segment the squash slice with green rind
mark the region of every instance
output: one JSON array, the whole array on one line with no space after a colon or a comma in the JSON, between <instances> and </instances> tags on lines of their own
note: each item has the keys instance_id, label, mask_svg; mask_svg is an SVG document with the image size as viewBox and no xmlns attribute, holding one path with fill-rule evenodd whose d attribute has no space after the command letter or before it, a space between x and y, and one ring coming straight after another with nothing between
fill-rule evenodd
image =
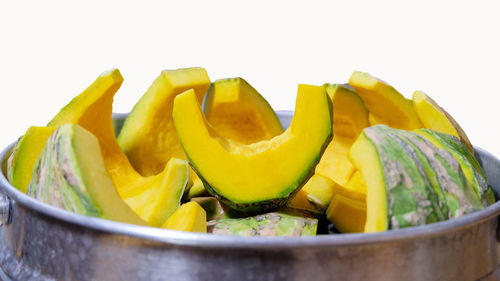
<instances>
[{"instance_id":1,"label":"squash slice with green rind","mask_svg":"<svg viewBox=\"0 0 500 281\"><path fill-rule=\"evenodd\" d=\"M82 127L72 124L67 124L58 128L48 140L37 161L33 172L33 176L28 191L29 195L41 201L63 209L85 215L104 218L117 221L142 225L146 225L119 196L105 167L98 141L96 137Z\"/></svg>"},{"instance_id":2,"label":"squash slice with green rind","mask_svg":"<svg viewBox=\"0 0 500 281\"><path fill-rule=\"evenodd\" d=\"M179 139L191 165L203 182L207 191L229 206L240 211L253 211L269 209L284 206L312 175L313 171L332 135L332 122L331 103L323 87L304 85L299 85L295 113L291 125L284 133L269 140L247 145L236 143L226 139L219 135L207 121L196 99L193 91L189 91L177 96L174 102L173 116Z\"/></svg>"},{"instance_id":3,"label":"squash slice with green rind","mask_svg":"<svg viewBox=\"0 0 500 281\"><path fill-rule=\"evenodd\" d=\"M133 167L143 176L152 176L161 172L171 157L186 159L179 142L172 118L172 113L173 103L175 96L189 89L194 89L199 102L201 102L210 83L209 77L205 69L196 67L197 68L189 68L173 70L164 70L155 80L144 95L136 104L126 119L118 137L118 143L130 161Z\"/></svg>"},{"instance_id":4,"label":"squash slice with green rind","mask_svg":"<svg viewBox=\"0 0 500 281\"><path fill-rule=\"evenodd\" d=\"M102 74L85 90L68 104L49 122L48 126L55 128L65 124L77 124L88 130L97 137L101 150L105 166L119 195L123 199L130 197L149 190L163 190L168 188L167 182L167 169L163 169L160 173L154 176L144 177L137 172L130 163L128 159L119 146L114 132L112 120L112 110L113 98L123 81L121 74L117 69L113 69ZM159 224L154 226L161 226L164 222L158 222ZM179 202L175 202L175 206L179 206ZM170 209L171 206L163 206ZM140 210L133 210L137 212Z\"/></svg>"},{"instance_id":5,"label":"squash slice with green rind","mask_svg":"<svg viewBox=\"0 0 500 281\"><path fill-rule=\"evenodd\" d=\"M21 138L17 142L8 160L7 167L7 176L10 183L22 192L26 193L32 177L32 172L36 162L49 137L53 134L55 128L31 126Z\"/></svg>"}]
</instances>

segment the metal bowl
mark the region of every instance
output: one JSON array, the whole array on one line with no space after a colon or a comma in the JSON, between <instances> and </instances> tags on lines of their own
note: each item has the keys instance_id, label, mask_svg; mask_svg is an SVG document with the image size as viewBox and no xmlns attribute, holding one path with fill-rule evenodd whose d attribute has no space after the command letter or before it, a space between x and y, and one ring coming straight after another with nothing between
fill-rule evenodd
<instances>
[{"instance_id":1,"label":"metal bowl","mask_svg":"<svg viewBox=\"0 0 500 281\"><path fill-rule=\"evenodd\" d=\"M455 219L423 226L387 231L383 233L323 235L311 237L243 237L181 232L156 228L137 226L80 215L53 207L38 201L18 191L5 179L6 161L12 150L13 143L0 154L1 165L0 182L0 268L0 277L6 280L312 280L475 280L486 277L494 271L500 259L500 250L497 234L500 202L474 213ZM476 149L490 183L496 191L500 190L500 160L483 149ZM284 127L288 126L293 113L288 111L277 112ZM125 115L114 116L118 130Z\"/></svg>"}]
</instances>

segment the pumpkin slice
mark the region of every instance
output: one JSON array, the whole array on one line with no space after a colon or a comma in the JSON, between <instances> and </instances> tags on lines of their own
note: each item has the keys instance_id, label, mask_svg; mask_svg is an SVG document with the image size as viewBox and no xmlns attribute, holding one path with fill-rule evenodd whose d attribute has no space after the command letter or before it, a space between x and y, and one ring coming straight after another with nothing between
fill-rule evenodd
<instances>
[{"instance_id":1,"label":"pumpkin slice","mask_svg":"<svg viewBox=\"0 0 500 281\"><path fill-rule=\"evenodd\" d=\"M339 231L344 233L363 232L364 230L366 219L366 184L360 171L356 171L345 186L334 184L331 200L326 211L326 215L329 221L332 222Z\"/></svg>"},{"instance_id":2,"label":"pumpkin slice","mask_svg":"<svg viewBox=\"0 0 500 281\"><path fill-rule=\"evenodd\" d=\"M68 124L59 127L49 139L36 163L28 193L33 197L41 201L63 209L90 216L99 217L122 222L146 225L119 196L106 170L97 138L79 125Z\"/></svg>"},{"instance_id":3,"label":"pumpkin slice","mask_svg":"<svg viewBox=\"0 0 500 281\"><path fill-rule=\"evenodd\" d=\"M326 215L329 221L334 225L336 229L343 233L350 233L363 232L365 227L366 219L366 203L363 201L356 200L341 194L334 195L328 208L326 212Z\"/></svg>"},{"instance_id":4,"label":"pumpkin slice","mask_svg":"<svg viewBox=\"0 0 500 281\"><path fill-rule=\"evenodd\" d=\"M207 121L196 99L194 91L189 91L177 96L174 102L173 117L181 144L192 166L204 183L207 191L229 206L240 211L261 210L283 206L287 203L310 177L326 146L331 139L332 131L331 127L332 121L330 101L323 87L304 85L299 85L295 113L291 125L284 133L269 140L246 145L233 142L220 136Z\"/></svg>"},{"instance_id":5,"label":"pumpkin slice","mask_svg":"<svg viewBox=\"0 0 500 281\"><path fill-rule=\"evenodd\" d=\"M215 81L211 84L206 96L203 106L207 120L222 137L243 144L248 144L263 140L268 140L282 133L283 129L279 120L273 109L269 104L251 85L241 78L229 78Z\"/></svg>"},{"instance_id":6,"label":"pumpkin slice","mask_svg":"<svg viewBox=\"0 0 500 281\"><path fill-rule=\"evenodd\" d=\"M367 108L373 115L370 120L374 124L385 124L391 127L406 130L412 130L422 127L418 117L412 105L412 101L405 98L391 86L367 73L356 71L350 76L349 83L363 99Z\"/></svg>"},{"instance_id":7,"label":"pumpkin slice","mask_svg":"<svg viewBox=\"0 0 500 281\"><path fill-rule=\"evenodd\" d=\"M214 234L246 236L312 236L316 235L317 227L318 223L317 219L297 216L280 212L274 212L246 218L228 218L219 220L214 223L212 233Z\"/></svg>"},{"instance_id":8,"label":"pumpkin slice","mask_svg":"<svg viewBox=\"0 0 500 281\"><path fill-rule=\"evenodd\" d=\"M304 187L298 191L291 201L288 203L286 207L293 209L295 209L305 211L312 214L321 214L323 211L316 206L311 203L308 198L309 195L307 191L304 190L305 184ZM310 181L308 181L307 185Z\"/></svg>"},{"instance_id":9,"label":"pumpkin slice","mask_svg":"<svg viewBox=\"0 0 500 281\"><path fill-rule=\"evenodd\" d=\"M324 86L332 99L334 115L333 120L333 132L334 136L332 142L329 144L316 168L316 173L328 178L341 185L345 185L353 174L355 169L348 157L349 149L353 142L364 128L369 126L368 121L368 112L361 98L347 85L338 85L326 84Z\"/></svg>"},{"instance_id":10,"label":"pumpkin slice","mask_svg":"<svg viewBox=\"0 0 500 281\"><path fill-rule=\"evenodd\" d=\"M168 219L162 227L168 229L182 231L196 232L207 233L206 212L197 202L191 201L181 205Z\"/></svg>"},{"instance_id":11,"label":"pumpkin slice","mask_svg":"<svg viewBox=\"0 0 500 281\"><path fill-rule=\"evenodd\" d=\"M467 136L464 131L454 119L451 115L450 115L431 98L422 91L415 91L413 94L413 105L418 116L424 127L439 132L455 136L461 140L473 154L473 148Z\"/></svg>"},{"instance_id":12,"label":"pumpkin slice","mask_svg":"<svg viewBox=\"0 0 500 281\"><path fill-rule=\"evenodd\" d=\"M208 193L206 191L202 181L198 178L196 178L193 182L193 183L187 192L186 191L184 195L187 201L195 197L199 197L208 195Z\"/></svg>"},{"instance_id":13,"label":"pumpkin slice","mask_svg":"<svg viewBox=\"0 0 500 281\"><path fill-rule=\"evenodd\" d=\"M175 212L180 205L180 202L189 177L189 167L187 161L175 158L171 158L167 164L166 169L166 175L162 178L165 182L160 185L156 185L146 190L138 192L137 194L128 194L124 201L137 212L140 217L151 225L159 227Z\"/></svg>"},{"instance_id":14,"label":"pumpkin slice","mask_svg":"<svg viewBox=\"0 0 500 281\"><path fill-rule=\"evenodd\" d=\"M197 203L205 210L206 214L206 220L208 221L220 219L229 217L226 211L227 207L225 209L222 205L215 197L196 197L189 200Z\"/></svg>"},{"instance_id":15,"label":"pumpkin slice","mask_svg":"<svg viewBox=\"0 0 500 281\"><path fill-rule=\"evenodd\" d=\"M485 207L495 202L495 196L491 186L488 185L486 177L481 167L472 153L464 146L466 145L454 136L437 132L429 129L419 129L414 131L416 133L420 135L437 147L437 148L444 149L450 152L460 164L465 177L472 187L474 187L477 194L481 199Z\"/></svg>"},{"instance_id":16,"label":"pumpkin slice","mask_svg":"<svg viewBox=\"0 0 500 281\"><path fill-rule=\"evenodd\" d=\"M313 204L317 208L323 211L327 209L333 195L335 187L337 184L328 178L324 177L319 174L314 174L310 179L304 186L301 191L304 191L307 195L307 200Z\"/></svg>"},{"instance_id":17,"label":"pumpkin slice","mask_svg":"<svg viewBox=\"0 0 500 281\"><path fill-rule=\"evenodd\" d=\"M479 199L472 188L464 178L459 164L449 152L438 148L427 142L423 142L415 133L393 129L384 125L378 125L364 129L362 133L351 147L350 156L353 162L365 179L367 191L366 203L367 209L365 232L381 231L390 228L394 229L424 224L445 219L449 216L457 217L474 211L483 208ZM439 187L446 196L445 203L433 183L435 179L439 180ZM442 204L447 204L451 214L443 214Z\"/></svg>"},{"instance_id":18,"label":"pumpkin slice","mask_svg":"<svg viewBox=\"0 0 500 281\"><path fill-rule=\"evenodd\" d=\"M118 137L118 143L130 161L133 167L143 176L151 176L160 173L164 168L169 159L173 157L181 159L186 159L183 151L179 143L172 118L172 114L173 103L175 96L189 89L194 89L198 101L201 102L210 83L209 78L204 68L185 68L187 69L169 70L164 70L134 107L126 119Z\"/></svg>"},{"instance_id":19,"label":"pumpkin slice","mask_svg":"<svg viewBox=\"0 0 500 281\"><path fill-rule=\"evenodd\" d=\"M13 151L8 160L7 169L7 173L8 179L12 185L24 193L26 193L33 174L33 169L38 158L48 138L52 135L55 130L54 128L31 126L26 132L18 141L15 146Z\"/></svg>"},{"instance_id":20,"label":"pumpkin slice","mask_svg":"<svg viewBox=\"0 0 500 281\"><path fill-rule=\"evenodd\" d=\"M113 69L100 75L89 87L76 97L57 114L49 123L50 127L56 128L64 124L78 124L89 131L96 136L99 142L105 166L110 176L117 191L122 199L152 190L156 190L160 191L168 188L166 177L167 177L167 168L155 176L145 177L141 176L132 166L127 157L122 151L116 139L112 123L112 105L114 95L124 80L117 69ZM163 207L171 209L166 203ZM176 201L175 206L180 205ZM140 210L133 210L137 212Z\"/></svg>"}]
</instances>

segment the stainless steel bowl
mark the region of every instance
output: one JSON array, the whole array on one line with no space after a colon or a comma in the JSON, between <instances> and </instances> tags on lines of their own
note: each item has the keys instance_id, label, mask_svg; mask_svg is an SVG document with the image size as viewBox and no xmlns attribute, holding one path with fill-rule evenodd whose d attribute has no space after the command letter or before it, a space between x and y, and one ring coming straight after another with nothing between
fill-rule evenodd
<instances>
[{"instance_id":1,"label":"stainless steel bowl","mask_svg":"<svg viewBox=\"0 0 500 281\"><path fill-rule=\"evenodd\" d=\"M493 272L500 260L500 250L497 231L500 211L500 202L480 211L455 219L423 226L370 234L351 234L323 235L312 237L242 237L189 233L132 225L79 215L44 204L18 191L5 179L6 161L11 152L13 143L0 154L1 165L0 182L0 257L1 277L7 280L316 280L475 280L484 278ZM498 193L500 189L500 160L481 148L476 148L490 182ZM284 126L288 127L293 112L277 112ZM125 115L115 116L118 129Z\"/></svg>"}]
</instances>

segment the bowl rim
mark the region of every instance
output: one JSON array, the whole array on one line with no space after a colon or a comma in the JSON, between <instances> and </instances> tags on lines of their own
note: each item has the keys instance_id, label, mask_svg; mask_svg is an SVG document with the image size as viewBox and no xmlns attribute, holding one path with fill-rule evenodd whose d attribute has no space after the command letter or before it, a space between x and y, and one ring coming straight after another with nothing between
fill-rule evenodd
<instances>
[{"instance_id":1,"label":"bowl rim","mask_svg":"<svg viewBox=\"0 0 500 281\"><path fill-rule=\"evenodd\" d=\"M378 243L387 243L410 239L420 239L428 237L442 235L459 229L472 227L500 215L500 201L476 212L457 218L435 223L419 226L374 233L351 233L327 235L292 237L246 237L227 235L217 235L205 233L197 233L178 231L145 226L135 225L82 215L55 207L37 200L23 193L10 184L5 175L7 162L16 142L12 142L0 154L0 196L2 192L10 198L11 209L21 205L31 210L57 220L97 231L113 234L117 234L169 244L184 246L208 248L271 248L330 247L337 247ZM500 160L492 154L482 148L474 147L480 156L492 159L500 165ZM285 115L294 113L289 111L278 111ZM127 114L113 114L116 119Z\"/></svg>"}]
</instances>

